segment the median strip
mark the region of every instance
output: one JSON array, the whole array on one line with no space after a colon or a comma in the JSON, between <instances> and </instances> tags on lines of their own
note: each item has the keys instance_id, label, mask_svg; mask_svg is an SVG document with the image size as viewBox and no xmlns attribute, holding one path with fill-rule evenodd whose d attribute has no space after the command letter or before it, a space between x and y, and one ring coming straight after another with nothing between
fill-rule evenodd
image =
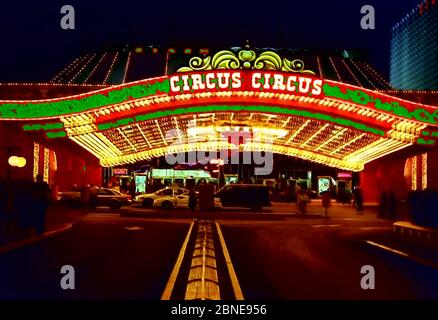
<instances>
[{"instance_id":1,"label":"median strip","mask_svg":"<svg viewBox=\"0 0 438 320\"><path fill-rule=\"evenodd\" d=\"M198 222L198 226L194 250L192 258L188 281L186 289L185 300L220 300L220 293L214 243L212 226L210 221L203 220L203 221Z\"/></svg>"}]
</instances>

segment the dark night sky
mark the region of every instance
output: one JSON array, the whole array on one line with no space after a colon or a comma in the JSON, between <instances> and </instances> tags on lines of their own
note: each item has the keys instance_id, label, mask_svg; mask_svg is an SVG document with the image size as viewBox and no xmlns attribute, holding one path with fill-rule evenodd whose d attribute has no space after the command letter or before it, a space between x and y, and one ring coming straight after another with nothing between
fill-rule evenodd
<instances>
[{"instance_id":1,"label":"dark night sky","mask_svg":"<svg viewBox=\"0 0 438 320\"><path fill-rule=\"evenodd\" d=\"M247 38L255 47L330 48L364 49L369 51L371 62L386 76L388 72L390 31L392 26L419 3L419 0L350 0L252 1L237 0L229 1L150 0L136 1L80 1L76 0L24 1L3 1L0 5L0 25L1 39L0 62L0 81L30 81L47 80L68 63L83 52L97 50L106 43L132 43L149 45L174 46L206 45L241 46ZM376 30L361 30L360 25L360 7L367 4L373 5L376 11ZM65 4L73 5L76 11L76 30L61 30L59 23L61 18L60 9Z\"/></svg>"}]
</instances>

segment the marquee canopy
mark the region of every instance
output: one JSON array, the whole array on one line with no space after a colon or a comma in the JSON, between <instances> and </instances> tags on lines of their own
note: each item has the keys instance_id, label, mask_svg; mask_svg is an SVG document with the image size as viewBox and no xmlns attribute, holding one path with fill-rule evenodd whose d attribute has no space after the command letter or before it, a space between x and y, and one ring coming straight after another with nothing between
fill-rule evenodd
<instances>
[{"instance_id":1,"label":"marquee canopy","mask_svg":"<svg viewBox=\"0 0 438 320\"><path fill-rule=\"evenodd\" d=\"M257 55L251 50L241 50L238 54L223 52L212 57L192 59L189 66L181 68L171 75L112 86L95 91L56 99L0 101L0 119L19 122L24 131L41 131L48 139L61 138L71 139L99 158L102 166L111 166L143 160L171 153L199 150L204 151L223 149L246 151L262 150L289 155L347 170L358 171L363 169L365 163L414 144L435 145L438 137L438 108L407 101L376 91L318 77L299 60L288 60L270 52Z\"/></svg>"}]
</instances>

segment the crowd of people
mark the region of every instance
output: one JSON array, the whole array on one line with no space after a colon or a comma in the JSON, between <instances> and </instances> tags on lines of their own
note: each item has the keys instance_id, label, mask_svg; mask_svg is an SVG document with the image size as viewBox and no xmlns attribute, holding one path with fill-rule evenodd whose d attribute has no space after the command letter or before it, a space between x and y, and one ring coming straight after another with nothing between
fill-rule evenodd
<instances>
[{"instance_id":1,"label":"crowd of people","mask_svg":"<svg viewBox=\"0 0 438 320\"><path fill-rule=\"evenodd\" d=\"M395 194L393 190L387 191L382 191L380 196L380 200L378 206L378 211L377 213L378 217L392 220L396 218L397 205L398 201ZM352 197L353 201L352 204L356 211L358 215L362 215L364 212L364 198L363 193L361 187L358 185L354 187L352 194L354 196ZM304 189L299 189L297 192L296 201L297 211L302 214L307 213L307 204L309 201L308 192ZM331 194L330 190L325 192L321 193L321 203L324 208L330 207L331 198ZM341 201L343 204L345 203Z\"/></svg>"},{"instance_id":2,"label":"crowd of people","mask_svg":"<svg viewBox=\"0 0 438 320\"><path fill-rule=\"evenodd\" d=\"M6 243L24 237L28 236L33 233L37 234L41 234L45 232L46 216L47 209L50 203L51 195L51 191L49 185L43 181L43 175L38 175L35 182L24 180L9 182L0 182L0 243Z\"/></svg>"}]
</instances>

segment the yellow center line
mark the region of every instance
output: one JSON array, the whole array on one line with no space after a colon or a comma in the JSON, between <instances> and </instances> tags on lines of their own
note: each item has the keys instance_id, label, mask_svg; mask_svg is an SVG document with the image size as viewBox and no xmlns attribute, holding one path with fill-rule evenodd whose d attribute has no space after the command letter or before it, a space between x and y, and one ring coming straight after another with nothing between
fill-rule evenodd
<instances>
[{"instance_id":1,"label":"yellow center line","mask_svg":"<svg viewBox=\"0 0 438 320\"><path fill-rule=\"evenodd\" d=\"M239 283L232 263L231 260L224 238L219 224L216 221L216 227L221 245L226 263L231 281L234 293L236 300L244 300L243 294Z\"/></svg>"},{"instance_id":2,"label":"yellow center line","mask_svg":"<svg viewBox=\"0 0 438 320\"><path fill-rule=\"evenodd\" d=\"M161 300L170 300L171 295L182 263L190 237L194 225L194 221L192 221L190 225L189 229L184 242L182 246L178 257L171 274L167 283L164 291L161 297Z\"/></svg>"}]
</instances>

